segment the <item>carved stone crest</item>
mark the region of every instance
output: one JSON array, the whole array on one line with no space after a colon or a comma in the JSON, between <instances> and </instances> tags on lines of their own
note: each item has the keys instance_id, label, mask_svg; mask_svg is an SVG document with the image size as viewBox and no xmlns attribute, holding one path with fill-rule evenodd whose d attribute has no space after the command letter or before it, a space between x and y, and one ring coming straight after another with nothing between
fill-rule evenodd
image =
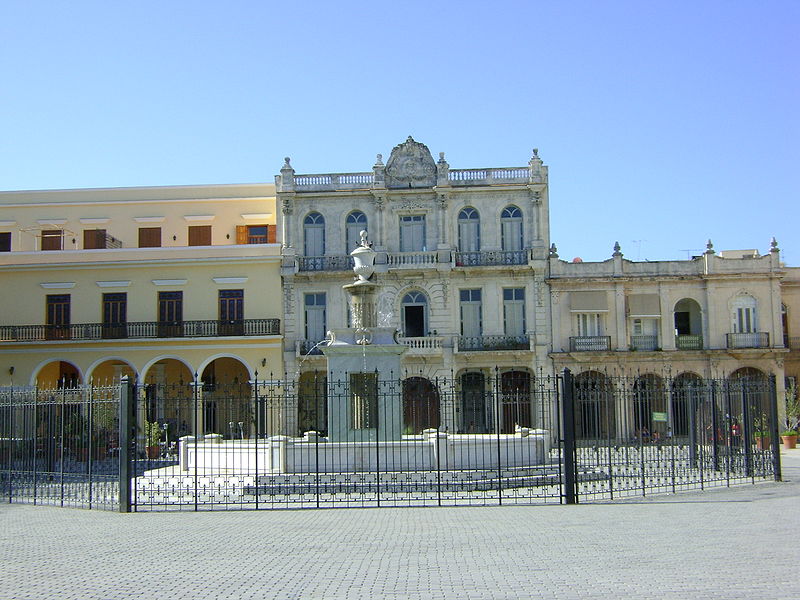
<instances>
[{"instance_id":1,"label":"carved stone crest","mask_svg":"<svg viewBox=\"0 0 800 600\"><path fill-rule=\"evenodd\" d=\"M386 188L410 188L431 187L435 186L437 173L436 164L428 148L424 144L414 141L410 135L405 142L394 147L386 166L385 172Z\"/></svg>"}]
</instances>

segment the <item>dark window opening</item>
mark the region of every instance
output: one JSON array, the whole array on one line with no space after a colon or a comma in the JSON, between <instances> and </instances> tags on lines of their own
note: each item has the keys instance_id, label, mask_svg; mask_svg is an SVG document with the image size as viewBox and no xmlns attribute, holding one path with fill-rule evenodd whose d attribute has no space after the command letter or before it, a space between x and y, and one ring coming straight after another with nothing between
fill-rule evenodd
<instances>
[{"instance_id":1,"label":"dark window opening","mask_svg":"<svg viewBox=\"0 0 800 600\"><path fill-rule=\"evenodd\" d=\"M158 337L183 337L182 304L182 292L178 291L176 292L159 292L158 297Z\"/></svg>"},{"instance_id":2,"label":"dark window opening","mask_svg":"<svg viewBox=\"0 0 800 600\"><path fill-rule=\"evenodd\" d=\"M243 290L219 290L219 335L244 335Z\"/></svg>"},{"instance_id":3,"label":"dark window opening","mask_svg":"<svg viewBox=\"0 0 800 600\"><path fill-rule=\"evenodd\" d=\"M106 339L119 339L127 337L126 313L127 309L127 297L126 293L107 293L103 295L103 316L102 337Z\"/></svg>"},{"instance_id":4,"label":"dark window opening","mask_svg":"<svg viewBox=\"0 0 800 600\"><path fill-rule=\"evenodd\" d=\"M11 232L0 232L0 252L11 252Z\"/></svg>"},{"instance_id":5,"label":"dark window opening","mask_svg":"<svg viewBox=\"0 0 800 600\"><path fill-rule=\"evenodd\" d=\"M71 299L69 294L61 295L48 295L46 298L46 330L46 338L51 340L66 339L70 339L70 307Z\"/></svg>"},{"instance_id":6,"label":"dark window opening","mask_svg":"<svg viewBox=\"0 0 800 600\"><path fill-rule=\"evenodd\" d=\"M424 306L404 306L404 317L405 328L404 335L407 337L423 337L426 333L424 329Z\"/></svg>"}]
</instances>

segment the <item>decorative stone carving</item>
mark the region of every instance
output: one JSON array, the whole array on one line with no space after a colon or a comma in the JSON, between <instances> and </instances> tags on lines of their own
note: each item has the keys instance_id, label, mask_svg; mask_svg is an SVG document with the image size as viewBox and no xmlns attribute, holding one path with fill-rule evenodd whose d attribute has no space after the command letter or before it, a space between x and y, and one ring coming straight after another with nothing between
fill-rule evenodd
<instances>
[{"instance_id":1,"label":"decorative stone carving","mask_svg":"<svg viewBox=\"0 0 800 600\"><path fill-rule=\"evenodd\" d=\"M387 188L411 188L432 187L437 184L437 166L428 148L424 144L414 141L410 135L405 142L394 147L385 168L385 179Z\"/></svg>"},{"instance_id":2,"label":"decorative stone carving","mask_svg":"<svg viewBox=\"0 0 800 600\"><path fill-rule=\"evenodd\" d=\"M425 203L415 198L402 197L398 206L399 210L419 210L427 207L427 203Z\"/></svg>"},{"instance_id":3,"label":"decorative stone carving","mask_svg":"<svg viewBox=\"0 0 800 600\"><path fill-rule=\"evenodd\" d=\"M282 201L282 211L284 215L291 215L293 212L293 203L291 197L284 197Z\"/></svg>"}]
</instances>

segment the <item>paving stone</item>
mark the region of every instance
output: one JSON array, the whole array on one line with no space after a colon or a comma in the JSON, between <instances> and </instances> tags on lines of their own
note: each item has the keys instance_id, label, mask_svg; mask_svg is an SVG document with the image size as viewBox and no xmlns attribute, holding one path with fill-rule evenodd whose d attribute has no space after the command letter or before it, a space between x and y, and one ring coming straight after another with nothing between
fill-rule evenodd
<instances>
[{"instance_id":1,"label":"paving stone","mask_svg":"<svg viewBox=\"0 0 800 600\"><path fill-rule=\"evenodd\" d=\"M704 598L797 597L796 569L800 556L800 449L782 454L785 482L740 486L587 505L235 511L127 514L0 503L0 598L32 600L49 598L90 600L158 598L359 599L372 598L497 599L530 597L565 598Z\"/></svg>"}]
</instances>

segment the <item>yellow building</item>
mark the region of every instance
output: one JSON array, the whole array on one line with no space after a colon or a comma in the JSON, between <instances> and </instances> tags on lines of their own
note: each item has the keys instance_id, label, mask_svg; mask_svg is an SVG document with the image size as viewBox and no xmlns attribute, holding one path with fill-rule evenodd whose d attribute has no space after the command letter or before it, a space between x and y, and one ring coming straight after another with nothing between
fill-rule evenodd
<instances>
[{"instance_id":1,"label":"yellow building","mask_svg":"<svg viewBox=\"0 0 800 600\"><path fill-rule=\"evenodd\" d=\"M280 247L275 241L275 192L272 184L1 192L0 201L0 385L55 387L68 389L82 383L106 384L127 375L147 385L184 386L198 378L207 392L217 383L246 385L260 374L283 373L281 324ZM181 421L181 415L165 415L163 406L157 409L159 419Z\"/></svg>"}]
</instances>

